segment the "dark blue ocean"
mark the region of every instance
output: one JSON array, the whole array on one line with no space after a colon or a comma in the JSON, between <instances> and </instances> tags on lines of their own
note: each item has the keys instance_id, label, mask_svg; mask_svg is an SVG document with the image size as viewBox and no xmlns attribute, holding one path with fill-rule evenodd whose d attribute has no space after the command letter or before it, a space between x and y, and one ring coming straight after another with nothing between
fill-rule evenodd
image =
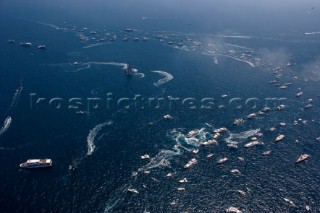
<instances>
[{"instance_id":1,"label":"dark blue ocean","mask_svg":"<svg viewBox=\"0 0 320 213\"><path fill-rule=\"evenodd\" d=\"M264 1L257 3L252 0L238 1L153 1L68 1L0 1L0 212L209 212L223 212L232 205L242 212L320 212L320 154L320 104L319 100L320 60L320 4L316 1ZM54 164L49 169L29 170L20 169L19 164L31 159L51 158ZM213 138L217 128L228 128L216 137L217 143L207 146L202 144ZM257 139L262 144L245 149L244 144ZM299 164L294 163L302 153L310 157ZM198 162L189 169L183 168L194 157ZM188 131L198 129L197 134L187 138ZM229 160L218 166L217 161L225 156ZM282 133L285 139L275 143L275 138ZM22 42L33 43L30 47L22 46ZM235 119L243 119L239 125L234 124ZM140 159L147 153L151 159ZM255 112L255 119L246 117ZM45 45L46 49L38 49L38 45ZM270 107L270 112L263 112L265 107ZM277 108L282 104L286 107L281 110ZM128 64L132 68L127 76ZM70 164L77 169L70 171ZM187 177L186 183L178 182ZM238 147L230 149L230 143ZM168 120L163 115L171 115ZM269 155L262 153L272 151Z\"/></svg>"}]
</instances>

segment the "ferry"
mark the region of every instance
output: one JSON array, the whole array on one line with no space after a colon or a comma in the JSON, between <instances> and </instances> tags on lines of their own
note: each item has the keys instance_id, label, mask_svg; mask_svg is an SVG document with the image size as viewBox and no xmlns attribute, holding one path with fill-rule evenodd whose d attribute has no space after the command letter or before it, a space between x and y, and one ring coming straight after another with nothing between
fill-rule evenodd
<instances>
[{"instance_id":1,"label":"ferry","mask_svg":"<svg viewBox=\"0 0 320 213\"><path fill-rule=\"evenodd\" d=\"M29 169L42 168L51 167L52 165L52 160L50 159L30 159L25 162L20 164L20 168Z\"/></svg>"}]
</instances>

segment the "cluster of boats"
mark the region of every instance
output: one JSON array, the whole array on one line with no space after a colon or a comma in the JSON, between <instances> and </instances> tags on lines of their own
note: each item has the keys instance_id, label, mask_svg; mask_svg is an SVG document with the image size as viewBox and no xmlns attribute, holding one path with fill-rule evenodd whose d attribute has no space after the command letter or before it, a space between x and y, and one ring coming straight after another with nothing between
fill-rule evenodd
<instances>
[{"instance_id":1,"label":"cluster of boats","mask_svg":"<svg viewBox=\"0 0 320 213\"><path fill-rule=\"evenodd\" d=\"M31 42L20 42L19 45L23 47L31 47L33 46ZM42 44L43 45L39 45L38 44L37 49L46 49L46 45ZM9 39L8 42L8 43L13 44L17 42L13 39Z\"/></svg>"}]
</instances>

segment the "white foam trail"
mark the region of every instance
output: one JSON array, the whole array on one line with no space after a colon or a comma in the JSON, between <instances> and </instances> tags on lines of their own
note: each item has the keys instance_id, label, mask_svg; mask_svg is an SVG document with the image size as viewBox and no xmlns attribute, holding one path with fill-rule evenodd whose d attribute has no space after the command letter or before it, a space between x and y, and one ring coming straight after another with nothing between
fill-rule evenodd
<instances>
[{"instance_id":1,"label":"white foam trail","mask_svg":"<svg viewBox=\"0 0 320 213\"><path fill-rule=\"evenodd\" d=\"M91 64L89 64L85 67L82 67L77 69L76 72L78 72L82 70L89 69L91 68Z\"/></svg>"},{"instance_id":2,"label":"white foam trail","mask_svg":"<svg viewBox=\"0 0 320 213\"><path fill-rule=\"evenodd\" d=\"M50 27L57 30L60 30L61 28L55 25L48 23L35 21L31 21L33 22L41 25Z\"/></svg>"},{"instance_id":3,"label":"white foam trail","mask_svg":"<svg viewBox=\"0 0 320 213\"><path fill-rule=\"evenodd\" d=\"M94 142L95 138L97 135L102 129L104 127L108 125L111 125L112 123L112 121L107 121L107 122L99 124L89 131L89 135L87 137L87 144L88 148L87 155L92 155L92 153L93 153L95 149L95 145Z\"/></svg>"},{"instance_id":4,"label":"white foam trail","mask_svg":"<svg viewBox=\"0 0 320 213\"><path fill-rule=\"evenodd\" d=\"M215 65L216 64L218 64L219 63L217 57L213 57Z\"/></svg>"},{"instance_id":5,"label":"white foam trail","mask_svg":"<svg viewBox=\"0 0 320 213\"><path fill-rule=\"evenodd\" d=\"M181 152L179 148L175 147L174 146L174 151L170 150L161 150L155 157L151 159L149 163L142 167L138 170L139 172L152 169L155 168L162 167L160 166L165 166L170 159L174 156L176 155L180 155Z\"/></svg>"},{"instance_id":6,"label":"white foam trail","mask_svg":"<svg viewBox=\"0 0 320 213\"><path fill-rule=\"evenodd\" d=\"M234 47L248 50L252 50L253 49L243 46L237 45L226 43L224 43L225 45Z\"/></svg>"},{"instance_id":7,"label":"white foam trail","mask_svg":"<svg viewBox=\"0 0 320 213\"><path fill-rule=\"evenodd\" d=\"M118 66L122 68L123 69L127 69L128 64L127 63L109 62L96 62L92 61L94 62L77 62L77 64L71 63L69 63L49 64L49 66L58 66L65 70L67 71L65 72L76 72L84 70L89 69L93 66L91 65L104 65L108 66L109 65L114 66ZM133 75L135 75L141 78L145 77L145 74L143 73L138 72L138 69L134 68L131 70L133 71ZM73 71L71 71L65 68L65 66L70 67L77 67L79 68ZM84 67L78 67L79 66L86 66Z\"/></svg>"},{"instance_id":8,"label":"white foam trail","mask_svg":"<svg viewBox=\"0 0 320 213\"><path fill-rule=\"evenodd\" d=\"M116 190L112 195L106 204L106 206L104 210L105 213L112 212L112 210L119 202L123 202L125 198L125 196L128 192L127 191L130 186L129 184L126 184Z\"/></svg>"},{"instance_id":9,"label":"white foam trail","mask_svg":"<svg viewBox=\"0 0 320 213\"><path fill-rule=\"evenodd\" d=\"M249 36L239 36L241 35L237 36L223 35L220 37L229 38L237 38L248 39L252 38Z\"/></svg>"},{"instance_id":10,"label":"white foam trail","mask_svg":"<svg viewBox=\"0 0 320 213\"><path fill-rule=\"evenodd\" d=\"M9 107L6 113L5 112L5 116L6 116L11 113L11 112L17 105L20 98L21 93L23 89L23 87L21 84L16 90L16 91L13 97Z\"/></svg>"},{"instance_id":11,"label":"white foam trail","mask_svg":"<svg viewBox=\"0 0 320 213\"><path fill-rule=\"evenodd\" d=\"M104 42L103 43L99 43L91 44L87 46L82 47L85 49L94 47L108 44L109 43Z\"/></svg>"},{"instance_id":12,"label":"white foam trail","mask_svg":"<svg viewBox=\"0 0 320 213\"><path fill-rule=\"evenodd\" d=\"M206 141L206 137L205 136L209 133L205 131L205 128L202 128L197 135L189 138L186 137L183 133L176 129L173 129L170 133L172 138L176 143L171 150L161 150L155 157L151 158L150 162L142 167L138 169L139 172L152 169L161 167L166 166L171 159L175 156L178 156L182 154L181 148L189 152L190 152L195 148L193 147L198 147L200 146L202 142Z\"/></svg>"},{"instance_id":13,"label":"white foam trail","mask_svg":"<svg viewBox=\"0 0 320 213\"><path fill-rule=\"evenodd\" d=\"M163 71L152 71L152 72L161 74L161 75L165 77L161 79L154 83L155 86L158 87L163 84L167 82L172 80L173 78L173 77L170 73Z\"/></svg>"},{"instance_id":14,"label":"white foam trail","mask_svg":"<svg viewBox=\"0 0 320 213\"><path fill-rule=\"evenodd\" d=\"M238 133L231 133L230 131L230 134L228 138L225 138L225 141L228 143L233 143L233 144L241 142L248 138L253 136L260 132L260 128L256 129L255 129L242 132Z\"/></svg>"},{"instance_id":15,"label":"white foam trail","mask_svg":"<svg viewBox=\"0 0 320 213\"><path fill-rule=\"evenodd\" d=\"M8 129L10 127L12 120L12 119L9 115L4 122L4 123L1 129L0 130L0 135L4 134Z\"/></svg>"},{"instance_id":16,"label":"white foam trail","mask_svg":"<svg viewBox=\"0 0 320 213\"><path fill-rule=\"evenodd\" d=\"M234 59L235 60L246 63L252 67L256 67L255 66L252 62L245 60L234 57L227 55L220 55L218 56L222 56Z\"/></svg>"},{"instance_id":17,"label":"white foam trail","mask_svg":"<svg viewBox=\"0 0 320 213\"><path fill-rule=\"evenodd\" d=\"M303 34L307 35L311 35L320 34L320 32L307 32Z\"/></svg>"}]
</instances>

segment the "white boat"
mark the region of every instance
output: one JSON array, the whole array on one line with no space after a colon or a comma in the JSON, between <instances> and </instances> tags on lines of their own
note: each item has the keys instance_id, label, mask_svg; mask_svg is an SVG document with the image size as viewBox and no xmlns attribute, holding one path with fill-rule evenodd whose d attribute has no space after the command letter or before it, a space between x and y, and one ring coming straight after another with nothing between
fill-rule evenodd
<instances>
[{"instance_id":1,"label":"white boat","mask_svg":"<svg viewBox=\"0 0 320 213\"><path fill-rule=\"evenodd\" d=\"M30 159L25 162L20 164L20 168L27 169L31 169L42 168L51 167L52 165L52 160L50 159Z\"/></svg>"},{"instance_id":2,"label":"white boat","mask_svg":"<svg viewBox=\"0 0 320 213\"><path fill-rule=\"evenodd\" d=\"M286 135L280 134L280 136L279 134L275 140L275 142L278 142L282 140L285 136Z\"/></svg>"},{"instance_id":3,"label":"white boat","mask_svg":"<svg viewBox=\"0 0 320 213\"><path fill-rule=\"evenodd\" d=\"M304 92L300 91L296 94L296 97L299 97L303 95L303 93Z\"/></svg>"},{"instance_id":4,"label":"white boat","mask_svg":"<svg viewBox=\"0 0 320 213\"><path fill-rule=\"evenodd\" d=\"M165 176L169 177L172 177L172 173L169 173Z\"/></svg>"},{"instance_id":5,"label":"white boat","mask_svg":"<svg viewBox=\"0 0 320 213\"><path fill-rule=\"evenodd\" d=\"M222 164L226 162L227 160L228 162L228 158L226 156L225 158L219 159L217 163L218 164Z\"/></svg>"},{"instance_id":6,"label":"white boat","mask_svg":"<svg viewBox=\"0 0 320 213\"><path fill-rule=\"evenodd\" d=\"M136 189L132 188L130 188L129 187L128 192L139 194L139 193Z\"/></svg>"},{"instance_id":7,"label":"white boat","mask_svg":"<svg viewBox=\"0 0 320 213\"><path fill-rule=\"evenodd\" d=\"M233 124L235 125L239 125L243 123L243 119L239 118L240 119L235 119Z\"/></svg>"},{"instance_id":8,"label":"white boat","mask_svg":"<svg viewBox=\"0 0 320 213\"><path fill-rule=\"evenodd\" d=\"M184 178L178 181L181 183L185 183L188 182L187 178Z\"/></svg>"},{"instance_id":9,"label":"white boat","mask_svg":"<svg viewBox=\"0 0 320 213\"><path fill-rule=\"evenodd\" d=\"M304 108L308 109L313 107L313 104L308 104L304 106Z\"/></svg>"},{"instance_id":10,"label":"white boat","mask_svg":"<svg viewBox=\"0 0 320 213\"><path fill-rule=\"evenodd\" d=\"M191 167L192 166L197 163L197 160L194 158L192 158L185 166L184 164L184 168L187 169Z\"/></svg>"},{"instance_id":11,"label":"white boat","mask_svg":"<svg viewBox=\"0 0 320 213\"><path fill-rule=\"evenodd\" d=\"M185 188L183 187L178 187L177 190L180 191L185 191Z\"/></svg>"},{"instance_id":12,"label":"white boat","mask_svg":"<svg viewBox=\"0 0 320 213\"><path fill-rule=\"evenodd\" d=\"M234 207L230 206L232 207L228 207L225 211L227 213L242 213L238 208Z\"/></svg>"},{"instance_id":13,"label":"white boat","mask_svg":"<svg viewBox=\"0 0 320 213\"><path fill-rule=\"evenodd\" d=\"M245 192L241 190L237 190L241 195L246 196L246 192Z\"/></svg>"},{"instance_id":14,"label":"white boat","mask_svg":"<svg viewBox=\"0 0 320 213\"><path fill-rule=\"evenodd\" d=\"M193 155L194 154L197 154L199 151L199 149L194 149L196 150L192 150Z\"/></svg>"},{"instance_id":15,"label":"white boat","mask_svg":"<svg viewBox=\"0 0 320 213\"><path fill-rule=\"evenodd\" d=\"M21 42L20 45L24 47L31 47L32 45L32 43L30 42Z\"/></svg>"},{"instance_id":16,"label":"white boat","mask_svg":"<svg viewBox=\"0 0 320 213\"><path fill-rule=\"evenodd\" d=\"M303 154L300 156L299 157L296 161L295 163L299 163L307 159L309 156L308 154Z\"/></svg>"},{"instance_id":17,"label":"white boat","mask_svg":"<svg viewBox=\"0 0 320 213\"><path fill-rule=\"evenodd\" d=\"M263 110L261 111L266 113L271 111L271 108L269 107L265 107L262 109Z\"/></svg>"},{"instance_id":18,"label":"white boat","mask_svg":"<svg viewBox=\"0 0 320 213\"><path fill-rule=\"evenodd\" d=\"M232 169L230 172L234 174L241 174L241 172L237 169Z\"/></svg>"},{"instance_id":19,"label":"white boat","mask_svg":"<svg viewBox=\"0 0 320 213\"><path fill-rule=\"evenodd\" d=\"M260 141L253 141L251 142L250 142L244 145L245 149L246 148L254 147L254 146L262 144Z\"/></svg>"},{"instance_id":20,"label":"white boat","mask_svg":"<svg viewBox=\"0 0 320 213\"><path fill-rule=\"evenodd\" d=\"M196 135L197 133L198 135L199 130L197 129L193 129L195 130L191 130L186 136L187 137L192 137Z\"/></svg>"},{"instance_id":21,"label":"white boat","mask_svg":"<svg viewBox=\"0 0 320 213\"><path fill-rule=\"evenodd\" d=\"M289 87L285 85L282 86L280 86L279 89L287 89Z\"/></svg>"},{"instance_id":22,"label":"white boat","mask_svg":"<svg viewBox=\"0 0 320 213\"><path fill-rule=\"evenodd\" d=\"M281 110L285 109L285 105L282 104L277 107L279 109L277 110Z\"/></svg>"},{"instance_id":23,"label":"white boat","mask_svg":"<svg viewBox=\"0 0 320 213\"><path fill-rule=\"evenodd\" d=\"M46 49L46 46L44 45L38 45L37 49Z\"/></svg>"},{"instance_id":24,"label":"white boat","mask_svg":"<svg viewBox=\"0 0 320 213\"><path fill-rule=\"evenodd\" d=\"M247 116L248 119L252 119L256 117L256 114L254 113L252 113Z\"/></svg>"},{"instance_id":25,"label":"white boat","mask_svg":"<svg viewBox=\"0 0 320 213\"><path fill-rule=\"evenodd\" d=\"M218 142L214 139L206 141L202 143L201 144L201 145L208 146L208 145L217 144Z\"/></svg>"},{"instance_id":26,"label":"white boat","mask_svg":"<svg viewBox=\"0 0 320 213\"><path fill-rule=\"evenodd\" d=\"M216 133L220 133L226 131L228 131L228 129L224 127L216 129L213 131Z\"/></svg>"},{"instance_id":27,"label":"white boat","mask_svg":"<svg viewBox=\"0 0 320 213\"><path fill-rule=\"evenodd\" d=\"M242 157L238 157L238 158L240 161L244 161L244 158Z\"/></svg>"},{"instance_id":28,"label":"white boat","mask_svg":"<svg viewBox=\"0 0 320 213\"><path fill-rule=\"evenodd\" d=\"M141 157L142 160L149 159L150 159L150 156L147 154L146 154L142 156Z\"/></svg>"},{"instance_id":29,"label":"white boat","mask_svg":"<svg viewBox=\"0 0 320 213\"><path fill-rule=\"evenodd\" d=\"M264 155L270 155L272 151L270 150L266 150L268 151L264 151L263 154Z\"/></svg>"},{"instance_id":30,"label":"white boat","mask_svg":"<svg viewBox=\"0 0 320 213\"><path fill-rule=\"evenodd\" d=\"M238 149L238 146L236 144L232 143L226 145L230 148L237 149Z\"/></svg>"},{"instance_id":31,"label":"white boat","mask_svg":"<svg viewBox=\"0 0 320 213\"><path fill-rule=\"evenodd\" d=\"M168 115L164 115L163 118L166 119L171 119L173 117L171 115L167 114Z\"/></svg>"},{"instance_id":32,"label":"white boat","mask_svg":"<svg viewBox=\"0 0 320 213\"><path fill-rule=\"evenodd\" d=\"M211 158L214 154L211 153L207 155L207 158Z\"/></svg>"}]
</instances>

